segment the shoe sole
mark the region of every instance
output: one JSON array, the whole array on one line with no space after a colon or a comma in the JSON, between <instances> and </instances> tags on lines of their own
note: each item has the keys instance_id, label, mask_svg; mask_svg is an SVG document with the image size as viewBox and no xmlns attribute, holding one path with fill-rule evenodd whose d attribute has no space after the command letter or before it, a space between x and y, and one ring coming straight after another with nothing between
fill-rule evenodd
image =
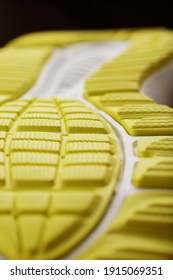
<instances>
[{"instance_id":1,"label":"shoe sole","mask_svg":"<svg viewBox=\"0 0 173 280\"><path fill-rule=\"evenodd\" d=\"M0 250L7 259L54 259L58 258L103 259L171 259L173 255L172 231L173 225L172 215L173 197L172 193L173 181L173 110L168 106L156 104L153 99L141 93L141 88L146 78L171 61L173 54L171 43L173 39L172 32L162 30L101 33L71 33L68 43L64 34L56 33L29 35L15 40L7 47L1 50L0 57L2 61L0 84L1 117L0 126L0 236ZM112 40L108 42L86 43L72 47L68 47L51 55L54 46L62 46L78 42L92 41L97 34L97 40ZM79 55L80 51L87 55L84 61ZM42 46L33 49L41 40ZM86 51L91 49L91 55Z\"/></svg>"}]
</instances>

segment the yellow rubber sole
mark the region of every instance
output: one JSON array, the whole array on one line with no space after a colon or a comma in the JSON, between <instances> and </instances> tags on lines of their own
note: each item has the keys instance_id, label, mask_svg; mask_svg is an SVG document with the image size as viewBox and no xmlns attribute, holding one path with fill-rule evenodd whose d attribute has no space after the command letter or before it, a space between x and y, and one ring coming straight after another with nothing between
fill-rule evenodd
<instances>
[{"instance_id":1,"label":"yellow rubber sole","mask_svg":"<svg viewBox=\"0 0 173 280\"><path fill-rule=\"evenodd\" d=\"M46 32L27 35L16 39L0 50L0 193L0 256L9 259L59 259L69 257L80 259L173 259L173 240L172 236L173 224L173 109L167 106L158 104L151 98L141 93L141 85L146 78L173 59L173 32L164 29L152 30L125 30L98 32ZM105 64L88 77L85 82L83 95L88 102L65 98L21 98L25 93L34 86L41 70L56 48L81 42L112 40L129 40L131 45L123 54ZM129 168L132 193L127 191L118 208L120 188L128 190L128 186L123 186L124 171L128 169L125 148L120 133L115 127L120 127L127 138L131 139L131 149L135 160ZM97 229L108 214L113 203L117 204L117 211L100 232L86 246L81 246Z\"/></svg>"}]
</instances>

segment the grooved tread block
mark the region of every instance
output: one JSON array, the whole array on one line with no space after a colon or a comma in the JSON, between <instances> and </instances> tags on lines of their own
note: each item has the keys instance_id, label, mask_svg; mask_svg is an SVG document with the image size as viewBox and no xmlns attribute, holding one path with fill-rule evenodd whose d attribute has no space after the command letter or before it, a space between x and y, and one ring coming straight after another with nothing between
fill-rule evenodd
<instances>
[{"instance_id":1,"label":"grooved tread block","mask_svg":"<svg viewBox=\"0 0 173 280\"><path fill-rule=\"evenodd\" d=\"M23 106L22 105L18 106L10 106L10 104L6 105L8 106L3 105L1 108L1 113L4 113L2 112L7 113L15 113L20 114L20 113L23 108Z\"/></svg>"},{"instance_id":2,"label":"grooved tread block","mask_svg":"<svg viewBox=\"0 0 173 280\"><path fill-rule=\"evenodd\" d=\"M121 117L121 119L129 119L145 117L156 116L162 116L164 113L164 116L173 116L173 109L170 108L166 106L155 104L148 104L142 105L144 104L133 105L123 105L122 107L118 107L116 111L115 109L115 113L117 110L117 115Z\"/></svg>"},{"instance_id":3,"label":"grooved tread block","mask_svg":"<svg viewBox=\"0 0 173 280\"><path fill-rule=\"evenodd\" d=\"M60 136L61 138L60 134L51 132L52 133L43 132L37 131L39 132L14 132L13 137L14 140L34 140L47 141L60 142Z\"/></svg>"},{"instance_id":4,"label":"grooved tread block","mask_svg":"<svg viewBox=\"0 0 173 280\"><path fill-rule=\"evenodd\" d=\"M58 141L44 140L32 140L31 138L30 142L28 139L14 139L13 141L12 139L11 147L12 151L27 151L34 152L32 151L39 152L53 152L55 153L59 151L60 149L60 144Z\"/></svg>"},{"instance_id":5,"label":"grooved tread block","mask_svg":"<svg viewBox=\"0 0 173 280\"><path fill-rule=\"evenodd\" d=\"M135 82L118 82L114 82L110 83L110 82L106 84L107 83L102 83L102 81L100 81L100 83L89 85L86 84L86 85L85 89L89 96L101 95L105 93L112 92L124 92L128 90L132 92L137 92L139 91L139 87L137 83Z\"/></svg>"},{"instance_id":6,"label":"grooved tread block","mask_svg":"<svg viewBox=\"0 0 173 280\"><path fill-rule=\"evenodd\" d=\"M72 153L75 152L87 152L85 151L92 152L90 151L99 152L108 152L112 153L112 151L113 147L112 147L111 143L107 142L109 143L101 142L96 142L84 141L82 142L69 142L67 145L67 151Z\"/></svg>"},{"instance_id":7,"label":"grooved tread block","mask_svg":"<svg viewBox=\"0 0 173 280\"><path fill-rule=\"evenodd\" d=\"M64 115L79 113L92 113L92 111L90 109L83 106L84 107L79 106L81 107L68 107L62 108L62 111Z\"/></svg>"},{"instance_id":8,"label":"grooved tread block","mask_svg":"<svg viewBox=\"0 0 173 280\"><path fill-rule=\"evenodd\" d=\"M93 195L93 193L88 191L84 191L80 194L76 191L77 192L72 192L68 191L70 192L60 192L62 193L52 195L52 199L50 207L50 212L51 214L58 213L79 214L77 215L88 215L92 213L92 209L97 207L97 206L101 200L99 196L97 194Z\"/></svg>"},{"instance_id":9,"label":"grooved tread block","mask_svg":"<svg viewBox=\"0 0 173 280\"><path fill-rule=\"evenodd\" d=\"M19 217L18 222L19 231L21 238L21 255L25 255L29 257L34 255L37 251L38 249L38 245L40 242L40 236L44 226L44 216L36 214L37 215L21 215L23 216Z\"/></svg>"},{"instance_id":10,"label":"grooved tread block","mask_svg":"<svg viewBox=\"0 0 173 280\"><path fill-rule=\"evenodd\" d=\"M76 153L67 154L65 158L65 164L68 165L85 164L103 164L107 165L111 164L112 158L111 154L109 153L105 153L89 152L83 153L85 152L78 153L80 152Z\"/></svg>"},{"instance_id":11,"label":"grooved tread block","mask_svg":"<svg viewBox=\"0 0 173 280\"><path fill-rule=\"evenodd\" d=\"M37 77L40 72L43 65L51 54L53 49L49 48L41 48L37 49L29 48L24 49L6 48L2 48L0 51L0 95L3 94L4 96L3 101L7 101L12 98L16 98L21 95L25 93L34 83Z\"/></svg>"},{"instance_id":12,"label":"grooved tread block","mask_svg":"<svg viewBox=\"0 0 173 280\"><path fill-rule=\"evenodd\" d=\"M18 127L19 131L46 131L48 132L50 131L57 132L55 131L60 132L60 121L58 120L50 119L52 120L46 119L36 119L32 118L34 119L22 119L19 123Z\"/></svg>"},{"instance_id":13,"label":"grooved tread block","mask_svg":"<svg viewBox=\"0 0 173 280\"><path fill-rule=\"evenodd\" d=\"M83 134L77 133L79 134L72 134L68 135L69 142L100 142L111 143L111 141L108 135L104 134Z\"/></svg>"},{"instance_id":14,"label":"grooved tread block","mask_svg":"<svg viewBox=\"0 0 173 280\"><path fill-rule=\"evenodd\" d=\"M69 133L106 133L106 129L103 123L99 120L67 120L67 129Z\"/></svg>"},{"instance_id":15,"label":"grooved tread block","mask_svg":"<svg viewBox=\"0 0 173 280\"><path fill-rule=\"evenodd\" d=\"M157 157L153 158L144 158L139 160L135 167L133 179L134 184L138 187L153 188L164 188L162 189L169 188L173 188L173 158Z\"/></svg>"},{"instance_id":16,"label":"grooved tread block","mask_svg":"<svg viewBox=\"0 0 173 280\"><path fill-rule=\"evenodd\" d=\"M120 121L127 130L131 135L138 135L142 136L144 135L148 136L157 135L173 135L173 117L165 116L161 117L146 117L142 119L136 120L138 119L126 119L122 121Z\"/></svg>"},{"instance_id":17,"label":"grooved tread block","mask_svg":"<svg viewBox=\"0 0 173 280\"><path fill-rule=\"evenodd\" d=\"M55 98L55 102L56 100L62 110L64 108L69 108L78 107L82 108L83 106L79 100L75 100L68 98L69 99L60 100ZM89 107L88 110L89 112ZM85 108L86 110L86 107Z\"/></svg>"},{"instance_id":18,"label":"grooved tread block","mask_svg":"<svg viewBox=\"0 0 173 280\"><path fill-rule=\"evenodd\" d=\"M60 118L61 117L57 114L50 113L44 112L43 113L41 112L42 113L36 112L37 113L33 112L35 113L29 112L25 113L22 117L22 119L46 119L59 120Z\"/></svg>"},{"instance_id":19,"label":"grooved tread block","mask_svg":"<svg viewBox=\"0 0 173 280\"><path fill-rule=\"evenodd\" d=\"M105 165L96 165L92 166L91 164L81 165L77 165L73 166L65 166L63 171L62 178L64 186L90 186L88 187L97 186L105 186L106 184L109 180L109 178L111 171L109 167Z\"/></svg>"},{"instance_id":20,"label":"grooved tread block","mask_svg":"<svg viewBox=\"0 0 173 280\"><path fill-rule=\"evenodd\" d=\"M17 188L36 188L49 187L53 187L56 171L56 167L54 166L42 166L37 165L35 167L33 163L32 165L22 165L24 166L17 165L13 165L12 170L12 175L14 182L14 186Z\"/></svg>"},{"instance_id":21,"label":"grooved tread block","mask_svg":"<svg viewBox=\"0 0 173 280\"><path fill-rule=\"evenodd\" d=\"M70 114L66 116L66 119L69 120L96 120L98 119L96 115L92 114L87 112L88 113L80 113Z\"/></svg>"},{"instance_id":22,"label":"grooved tread block","mask_svg":"<svg viewBox=\"0 0 173 280\"><path fill-rule=\"evenodd\" d=\"M172 247L173 245L172 235L173 225L172 211L173 205L173 193L169 191L162 191L160 192L143 192L128 196L121 207L116 218L112 222L103 235L88 249L84 253L80 255L80 259L146 259L168 259L172 259L173 255Z\"/></svg>"},{"instance_id":23,"label":"grooved tread block","mask_svg":"<svg viewBox=\"0 0 173 280\"><path fill-rule=\"evenodd\" d=\"M137 142L138 155L142 157L155 156L173 156L173 137L169 136L158 136L154 137L150 137L140 138Z\"/></svg>"},{"instance_id":24,"label":"grooved tread block","mask_svg":"<svg viewBox=\"0 0 173 280\"><path fill-rule=\"evenodd\" d=\"M58 161L58 154L56 153L51 153L41 152L43 153L37 152L14 152L11 157L11 160L12 164L17 165L35 165L56 166ZM0 158L1 160L1 156Z\"/></svg>"},{"instance_id":25,"label":"grooved tread block","mask_svg":"<svg viewBox=\"0 0 173 280\"><path fill-rule=\"evenodd\" d=\"M55 244L59 243L60 245L59 247L61 248L61 244L65 238L67 238L70 231L70 235L73 236L75 232L76 231L80 229L81 223L79 219L75 216L70 215L65 217L67 218L65 220L64 217L60 215L59 216L55 215L51 217L47 222L46 230L44 232L42 244L42 248L43 247L45 251L49 251L49 250L54 248L55 246Z\"/></svg>"},{"instance_id":26,"label":"grooved tread block","mask_svg":"<svg viewBox=\"0 0 173 280\"><path fill-rule=\"evenodd\" d=\"M14 197L15 204L16 208L16 212L18 215L23 214L32 214L34 215L36 213L40 214L44 214L47 212L49 204L49 194L45 192L33 192L29 191L31 192L24 192L16 193L16 195Z\"/></svg>"},{"instance_id":27,"label":"grooved tread block","mask_svg":"<svg viewBox=\"0 0 173 280\"><path fill-rule=\"evenodd\" d=\"M0 119L9 119L14 120L16 118L17 114L15 113L4 112L0 112Z\"/></svg>"},{"instance_id":28,"label":"grooved tread block","mask_svg":"<svg viewBox=\"0 0 173 280\"><path fill-rule=\"evenodd\" d=\"M154 100L142 94L134 93L109 93L111 94L106 94L101 97L100 100L101 104L111 107L128 104L147 104L154 103Z\"/></svg>"},{"instance_id":29,"label":"grooved tread block","mask_svg":"<svg viewBox=\"0 0 173 280\"><path fill-rule=\"evenodd\" d=\"M9 131L10 128L13 122L12 120L7 118L8 119L1 119L0 126L0 130L3 131Z\"/></svg>"},{"instance_id":30,"label":"grooved tread block","mask_svg":"<svg viewBox=\"0 0 173 280\"><path fill-rule=\"evenodd\" d=\"M46 103L44 107L40 107L38 104L38 107L34 106L34 103L33 106L29 108L26 112L27 113L50 113L54 114L53 113L57 114L58 112L56 107L54 106L50 107L46 107Z\"/></svg>"}]
</instances>

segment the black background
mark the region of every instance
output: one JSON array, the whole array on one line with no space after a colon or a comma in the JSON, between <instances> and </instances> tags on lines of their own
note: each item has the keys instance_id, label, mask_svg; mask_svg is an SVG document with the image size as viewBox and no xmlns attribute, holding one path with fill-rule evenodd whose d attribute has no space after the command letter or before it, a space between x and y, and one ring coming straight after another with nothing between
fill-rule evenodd
<instances>
[{"instance_id":1,"label":"black background","mask_svg":"<svg viewBox=\"0 0 173 280\"><path fill-rule=\"evenodd\" d=\"M44 1L35 0L35 1L0 0L0 46L2 46L11 39L25 33L34 31L47 30L57 30L90 29L140 27L164 26L169 28L173 28L173 10L171 6L171 1L140 1L134 2L129 0L129 1L104 0L82 1L77 0L75 1L57 1L59 0L54 1L50 0Z\"/></svg>"}]
</instances>

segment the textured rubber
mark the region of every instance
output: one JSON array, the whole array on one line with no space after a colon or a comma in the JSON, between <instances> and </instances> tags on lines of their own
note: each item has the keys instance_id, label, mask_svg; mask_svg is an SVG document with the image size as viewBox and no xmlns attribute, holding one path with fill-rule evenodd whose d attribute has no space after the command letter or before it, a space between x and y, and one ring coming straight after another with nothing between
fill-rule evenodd
<instances>
[{"instance_id":1,"label":"textured rubber","mask_svg":"<svg viewBox=\"0 0 173 280\"><path fill-rule=\"evenodd\" d=\"M173 224L173 109L167 106L158 104L151 98L141 93L141 86L145 79L173 58L173 32L164 29L152 30L124 30L96 32L46 32L26 35L16 39L0 50L0 211L0 254L7 259L56 259L70 256L80 259L173 259L173 240L172 236ZM53 52L54 48L81 42L111 40L121 40L130 40L130 47L121 55L105 64L87 78L84 88L84 96L88 102L66 98L19 98L34 85L44 64ZM87 247L81 245L98 228L109 212L112 203L118 203L119 187L123 177L124 167L127 161L121 134L117 129L118 123L127 139L131 139L134 156L133 171L130 175L133 191L126 194L117 212L112 219ZM105 120L96 108L105 113ZM73 255L73 251L80 247L79 252ZM112 117L110 126L108 119L107 115Z\"/></svg>"},{"instance_id":2,"label":"textured rubber","mask_svg":"<svg viewBox=\"0 0 173 280\"><path fill-rule=\"evenodd\" d=\"M20 258L24 259L34 257L39 259L60 257L80 241L99 222L109 203L120 171L120 153L116 138L110 126L99 116L80 102L56 99L52 100L20 100L7 103L0 108L4 114L1 121L1 134L2 148L0 154L0 227L1 251L10 258ZM6 236L6 231L10 231L10 235Z\"/></svg>"},{"instance_id":3,"label":"textured rubber","mask_svg":"<svg viewBox=\"0 0 173 280\"><path fill-rule=\"evenodd\" d=\"M133 195L126 199L117 217L106 232L95 245L84 254L83 258L92 259L172 259L172 204L173 196L172 192L165 192L144 192Z\"/></svg>"},{"instance_id":4,"label":"textured rubber","mask_svg":"<svg viewBox=\"0 0 173 280\"><path fill-rule=\"evenodd\" d=\"M47 48L39 48L35 49L31 48L28 48L17 50L13 48L4 48L0 50L0 104L9 100L17 98L23 94L33 85L36 80L39 73L43 65L48 58L52 52L52 48L51 47Z\"/></svg>"},{"instance_id":5,"label":"textured rubber","mask_svg":"<svg viewBox=\"0 0 173 280\"><path fill-rule=\"evenodd\" d=\"M131 48L118 58L103 66L87 80L85 88L85 97L91 102L110 115L124 127L129 134L135 136L151 135L156 137L149 137L138 139L137 146L138 155L144 157L137 162L134 167L134 173L132 179L133 184L137 187L150 189L155 188L166 189L173 188L173 160L172 153L173 143L171 137L157 137L157 135L173 135L173 109L166 106L156 104L152 99L144 97L140 92L140 86L144 79L152 72L173 57L173 49L172 44L167 43L173 40L169 34L167 38L163 36L158 37L144 36L143 40L134 40ZM157 191L154 193L147 193L145 192L128 197L124 203L118 216L105 233L88 251L81 255L81 258L94 259L173 259L173 240L172 236L173 224L173 199L172 192L161 192Z\"/></svg>"}]
</instances>

